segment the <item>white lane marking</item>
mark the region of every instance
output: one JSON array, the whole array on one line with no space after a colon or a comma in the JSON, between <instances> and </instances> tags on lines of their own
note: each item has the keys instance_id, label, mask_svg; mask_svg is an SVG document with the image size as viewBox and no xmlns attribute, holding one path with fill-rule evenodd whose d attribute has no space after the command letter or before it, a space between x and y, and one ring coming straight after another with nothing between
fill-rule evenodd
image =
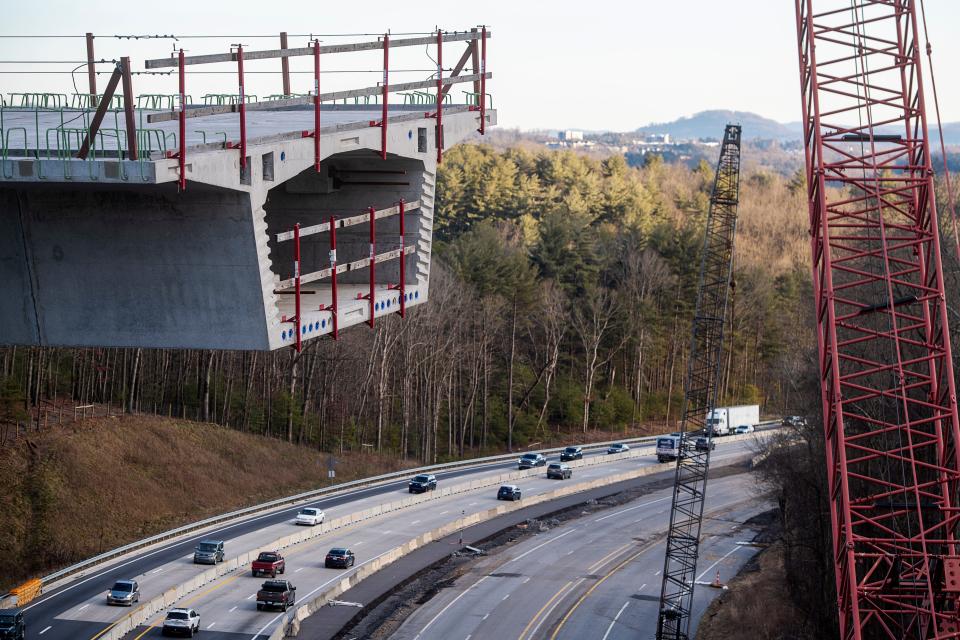
<instances>
[{"instance_id":1,"label":"white lane marking","mask_svg":"<svg viewBox=\"0 0 960 640\"><path fill-rule=\"evenodd\" d=\"M504 601L509 598L510 594L508 593L506 594L505 594L501 600L502 601Z\"/></svg>"},{"instance_id":2,"label":"white lane marking","mask_svg":"<svg viewBox=\"0 0 960 640\"><path fill-rule=\"evenodd\" d=\"M365 543L362 541L360 542L354 543L353 546L356 547L361 545Z\"/></svg>"},{"instance_id":3,"label":"white lane marking","mask_svg":"<svg viewBox=\"0 0 960 640\"><path fill-rule=\"evenodd\" d=\"M156 574L164 570L164 567L161 567L149 572L151 575Z\"/></svg>"},{"instance_id":4,"label":"white lane marking","mask_svg":"<svg viewBox=\"0 0 960 640\"><path fill-rule=\"evenodd\" d=\"M90 603L86 604L85 604L78 608L78 612L82 611L91 605L88 604Z\"/></svg>"},{"instance_id":5,"label":"white lane marking","mask_svg":"<svg viewBox=\"0 0 960 640\"><path fill-rule=\"evenodd\" d=\"M410 523L411 525L415 525L421 522L421 520L415 520Z\"/></svg>"},{"instance_id":6,"label":"white lane marking","mask_svg":"<svg viewBox=\"0 0 960 640\"><path fill-rule=\"evenodd\" d=\"M569 555L573 554L575 550L571 550L569 551L564 555Z\"/></svg>"},{"instance_id":7,"label":"white lane marking","mask_svg":"<svg viewBox=\"0 0 960 640\"><path fill-rule=\"evenodd\" d=\"M234 611L239 607L235 606L228 611L228 612L232 613Z\"/></svg>"},{"instance_id":8,"label":"white lane marking","mask_svg":"<svg viewBox=\"0 0 960 640\"><path fill-rule=\"evenodd\" d=\"M246 598L246 600L250 600L254 598L257 595L254 593Z\"/></svg>"},{"instance_id":9,"label":"white lane marking","mask_svg":"<svg viewBox=\"0 0 960 640\"><path fill-rule=\"evenodd\" d=\"M613 628L620 616L629 604L629 600L623 604L623 605L613 619L607 629L601 640L607 640L607 639Z\"/></svg>"},{"instance_id":10,"label":"white lane marking","mask_svg":"<svg viewBox=\"0 0 960 640\"><path fill-rule=\"evenodd\" d=\"M638 590L643 590L647 585L647 583L644 583L644 584L640 586Z\"/></svg>"},{"instance_id":11,"label":"white lane marking","mask_svg":"<svg viewBox=\"0 0 960 640\"><path fill-rule=\"evenodd\" d=\"M701 580L704 575L705 575L725 559L741 548L740 546L734 546L733 548L719 559L704 570L695 580Z\"/></svg>"},{"instance_id":12,"label":"white lane marking","mask_svg":"<svg viewBox=\"0 0 960 640\"><path fill-rule=\"evenodd\" d=\"M473 506L479 503L477 502L472 502L467 505L469 506Z\"/></svg>"},{"instance_id":13,"label":"white lane marking","mask_svg":"<svg viewBox=\"0 0 960 640\"><path fill-rule=\"evenodd\" d=\"M52 626L48 626L41 631L40 631L38 635L42 635L48 631L52 628Z\"/></svg>"},{"instance_id":14,"label":"white lane marking","mask_svg":"<svg viewBox=\"0 0 960 640\"><path fill-rule=\"evenodd\" d=\"M533 552L552 542L571 534L578 529L574 528L564 533L559 535L558 535L545 542L540 544L512 559L503 564L506 564L519 560Z\"/></svg>"},{"instance_id":15,"label":"white lane marking","mask_svg":"<svg viewBox=\"0 0 960 640\"><path fill-rule=\"evenodd\" d=\"M481 620L482 621L486 620L489 616L490 614L489 612L483 616Z\"/></svg>"},{"instance_id":16,"label":"white lane marking","mask_svg":"<svg viewBox=\"0 0 960 640\"><path fill-rule=\"evenodd\" d=\"M653 575L658 576L661 574L661 571L659 570Z\"/></svg>"},{"instance_id":17,"label":"white lane marking","mask_svg":"<svg viewBox=\"0 0 960 640\"><path fill-rule=\"evenodd\" d=\"M527 638L533 638L543 623L549 618L553 611L567 596L574 592L577 588L585 579L581 578L573 583L569 590L565 591L561 590L562 594L542 616L535 627L531 631Z\"/></svg>"},{"instance_id":18,"label":"white lane marking","mask_svg":"<svg viewBox=\"0 0 960 640\"><path fill-rule=\"evenodd\" d=\"M483 576L482 578L462 592L435 615L420 631L415 637L414 640L416 640L442 615L461 598L465 596L474 588L486 580L487 576ZM486 616L484 618L485 621Z\"/></svg>"},{"instance_id":19,"label":"white lane marking","mask_svg":"<svg viewBox=\"0 0 960 640\"><path fill-rule=\"evenodd\" d=\"M466 640L470 640L472 636L472 634L468 634L465 639Z\"/></svg>"},{"instance_id":20,"label":"white lane marking","mask_svg":"<svg viewBox=\"0 0 960 640\"><path fill-rule=\"evenodd\" d=\"M213 628L216 623L217 622L212 622L207 628L208 630L212 628Z\"/></svg>"},{"instance_id":21,"label":"white lane marking","mask_svg":"<svg viewBox=\"0 0 960 640\"><path fill-rule=\"evenodd\" d=\"M527 576L522 582L522 584L525 584L530 581L531 577Z\"/></svg>"},{"instance_id":22,"label":"white lane marking","mask_svg":"<svg viewBox=\"0 0 960 640\"><path fill-rule=\"evenodd\" d=\"M599 522L626 512L632 511L636 509L642 508L663 501L672 499L672 496L658 499L648 502L632 507L627 508L599 518L594 520L594 522Z\"/></svg>"},{"instance_id":23,"label":"white lane marking","mask_svg":"<svg viewBox=\"0 0 960 640\"><path fill-rule=\"evenodd\" d=\"M448 511L450 510L447 510L439 512L439 515L443 515L450 512Z\"/></svg>"},{"instance_id":24,"label":"white lane marking","mask_svg":"<svg viewBox=\"0 0 960 640\"><path fill-rule=\"evenodd\" d=\"M297 573L303 570L304 568L305 567L300 567L293 572L296 573Z\"/></svg>"}]
</instances>

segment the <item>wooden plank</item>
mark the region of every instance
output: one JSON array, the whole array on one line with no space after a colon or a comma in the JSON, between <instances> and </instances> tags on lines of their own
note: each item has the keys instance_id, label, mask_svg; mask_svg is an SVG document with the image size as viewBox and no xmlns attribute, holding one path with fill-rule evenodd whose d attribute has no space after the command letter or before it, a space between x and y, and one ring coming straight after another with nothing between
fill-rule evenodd
<instances>
[{"instance_id":1,"label":"wooden plank","mask_svg":"<svg viewBox=\"0 0 960 640\"><path fill-rule=\"evenodd\" d=\"M80 149L77 155L78 159L86 159L90 146L95 139L106 112L112 100L117 87L123 75L119 64L114 70L109 80L104 94L98 106L88 132L85 136Z\"/></svg>"},{"instance_id":2,"label":"wooden plank","mask_svg":"<svg viewBox=\"0 0 960 640\"><path fill-rule=\"evenodd\" d=\"M476 49L476 41L468 43L467 48L453 69L450 76L451 78L459 76L466 64L467 60L473 56ZM453 84L443 86L441 99L447 95ZM476 86L476 81L474 83Z\"/></svg>"},{"instance_id":3,"label":"wooden plank","mask_svg":"<svg viewBox=\"0 0 960 640\"><path fill-rule=\"evenodd\" d=\"M369 222L369 212L366 213L336 220L336 228L341 228L358 224ZM329 222L324 223L301 228L300 233L300 237L321 233L329 231ZM399 205L395 205L387 208L375 211L375 220L377 220L399 214ZM292 231L277 233L276 238L277 242L292 240L294 236ZM420 208L420 201L416 200L408 203L404 203L406 213Z\"/></svg>"},{"instance_id":4,"label":"wooden plank","mask_svg":"<svg viewBox=\"0 0 960 640\"><path fill-rule=\"evenodd\" d=\"M277 100L245 103L246 111L271 110L287 107L313 104L313 96ZM375 95L380 95L382 91L382 86L374 86L360 89L348 90L324 93L320 95L321 102L329 102L345 99ZM200 107L185 110L186 119L224 114L235 113L239 111L239 104L231 104ZM432 88L436 86L436 80L428 80L396 84L389 87L390 92L400 92L426 88ZM171 121L179 118L180 111L174 110L147 115L147 122L152 123ZM479 80L479 73L465 76L443 78L443 85L451 85ZM492 78L492 73L486 72L487 79Z\"/></svg>"},{"instance_id":5,"label":"wooden plank","mask_svg":"<svg viewBox=\"0 0 960 640\"><path fill-rule=\"evenodd\" d=\"M292 48L244 52L244 61L252 60L313 55L313 49L308 47ZM350 43L326 45L321 45L321 55L362 51L379 50L383 48L381 40L356 43ZM236 53L224 53L185 57L185 65L236 62ZM389 47L394 48L435 44L437 36L426 36L413 38L391 39ZM151 69L173 67L177 66L177 60L172 58L145 60L145 69ZM471 32L453 33L444 34L444 42L451 42L472 40L477 36ZM487 38L491 37L491 32L487 32Z\"/></svg>"},{"instance_id":6,"label":"wooden plank","mask_svg":"<svg viewBox=\"0 0 960 640\"><path fill-rule=\"evenodd\" d=\"M302 274L300 280L301 286L308 283L328 278L332 275L332 269L328 267L318 271ZM370 266L370 258L363 258L352 262L337 265L337 273L339 274L350 271L356 271ZM399 258L400 254L400 248L375 255L374 260L374 264L378 264L393 259ZM290 278L285 280L281 280L277 285L276 290L285 293L282 290L294 287L296 282L295 278ZM414 246L406 246L403 253L407 255L414 253L416 249Z\"/></svg>"}]
</instances>

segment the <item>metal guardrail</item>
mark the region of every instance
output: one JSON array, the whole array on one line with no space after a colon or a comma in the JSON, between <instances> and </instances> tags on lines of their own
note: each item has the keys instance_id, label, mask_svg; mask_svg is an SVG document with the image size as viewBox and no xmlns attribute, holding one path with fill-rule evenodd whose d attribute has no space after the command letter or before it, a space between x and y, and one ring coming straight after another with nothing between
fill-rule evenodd
<instances>
[{"instance_id":1,"label":"metal guardrail","mask_svg":"<svg viewBox=\"0 0 960 640\"><path fill-rule=\"evenodd\" d=\"M266 502L204 519L139 540L108 551L57 571L41 578L44 586L64 577L81 572L111 559L142 548L214 525L241 521L246 517L279 507L292 505L308 500L336 494L348 490L375 486L420 473L444 471L486 466L494 463L515 460L521 453L512 453L419 467L333 485ZM655 435L579 445L586 451L605 448L614 443L642 444L654 442L661 435ZM538 450L544 454L559 453L564 447ZM776 421L760 422L757 427L780 423Z\"/></svg>"}]
</instances>

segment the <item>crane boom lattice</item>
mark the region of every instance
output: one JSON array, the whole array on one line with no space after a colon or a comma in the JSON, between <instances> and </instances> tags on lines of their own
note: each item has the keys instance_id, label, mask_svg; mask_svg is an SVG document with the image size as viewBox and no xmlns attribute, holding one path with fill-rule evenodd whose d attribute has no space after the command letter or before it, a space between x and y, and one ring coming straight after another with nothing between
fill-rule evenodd
<instances>
[{"instance_id":1,"label":"crane boom lattice","mask_svg":"<svg viewBox=\"0 0 960 640\"><path fill-rule=\"evenodd\" d=\"M960 638L960 558L957 539L960 434L926 112L917 1L908 0L795 0L806 162L808 203L830 514L841 640L916 640Z\"/></svg>"},{"instance_id":2,"label":"crane boom lattice","mask_svg":"<svg viewBox=\"0 0 960 640\"><path fill-rule=\"evenodd\" d=\"M696 448L696 435L710 436L706 418L716 404L726 307L730 285L739 196L741 127L728 124L725 131L707 219L685 389L684 407L661 594L657 636L658 640L686 640L688 635L710 454L710 448Z\"/></svg>"}]
</instances>

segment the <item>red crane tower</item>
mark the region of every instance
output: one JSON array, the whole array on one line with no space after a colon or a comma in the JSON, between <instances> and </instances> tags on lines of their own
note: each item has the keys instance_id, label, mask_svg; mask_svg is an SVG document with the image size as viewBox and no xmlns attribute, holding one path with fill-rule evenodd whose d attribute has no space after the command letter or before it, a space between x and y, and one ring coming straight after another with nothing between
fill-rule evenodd
<instances>
[{"instance_id":1,"label":"red crane tower","mask_svg":"<svg viewBox=\"0 0 960 640\"><path fill-rule=\"evenodd\" d=\"M841 639L898 639L959 638L960 560L957 540L959 467L957 445L960 438L924 94L917 3L913 0L795 0L798 38L813 273L831 519Z\"/></svg>"}]
</instances>

